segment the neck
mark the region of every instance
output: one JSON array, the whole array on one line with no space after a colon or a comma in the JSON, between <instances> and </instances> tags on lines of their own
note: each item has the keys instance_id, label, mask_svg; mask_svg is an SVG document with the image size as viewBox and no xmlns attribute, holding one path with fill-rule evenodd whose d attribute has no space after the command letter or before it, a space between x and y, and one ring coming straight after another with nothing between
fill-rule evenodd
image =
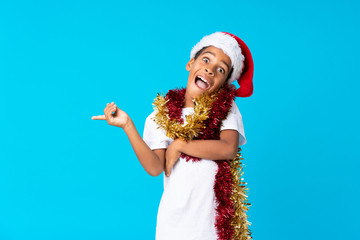
<instances>
[{"instance_id":1,"label":"neck","mask_svg":"<svg viewBox=\"0 0 360 240\"><path fill-rule=\"evenodd\" d=\"M192 100L192 99L188 101L185 101L184 108L191 108L189 107L194 108L194 106L195 106L193 101Z\"/></svg>"},{"instance_id":2,"label":"neck","mask_svg":"<svg viewBox=\"0 0 360 240\"><path fill-rule=\"evenodd\" d=\"M191 107L194 108L194 106L195 106L193 101L194 99L185 92L184 107L185 108Z\"/></svg>"}]
</instances>

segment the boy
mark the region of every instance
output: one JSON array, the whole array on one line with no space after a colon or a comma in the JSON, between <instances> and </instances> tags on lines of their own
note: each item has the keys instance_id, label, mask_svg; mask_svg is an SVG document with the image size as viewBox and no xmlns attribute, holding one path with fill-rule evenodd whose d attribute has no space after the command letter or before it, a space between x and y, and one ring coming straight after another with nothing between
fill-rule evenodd
<instances>
[{"instance_id":1,"label":"boy","mask_svg":"<svg viewBox=\"0 0 360 240\"><path fill-rule=\"evenodd\" d=\"M247 97L251 95L253 90L252 83L253 65L250 52L245 44L237 37L228 33L216 32L203 38L191 51L191 58L186 66L189 75L186 89L170 90L166 97L158 96L154 103L156 110L147 118L142 139L129 116L112 102L105 107L104 111L105 115L91 117L94 119L107 120L108 124L123 128L128 137L136 155L145 170L152 176L157 176L165 170L164 183L164 191L160 204L157 219L156 240L189 239L206 240L219 239L231 239L238 237L250 238L247 227L246 215L240 212L236 210L235 203L246 205L245 201L236 202L240 197L234 197L233 187L240 184L233 184L232 174L236 176L237 172L231 172L230 162L225 160L233 159L237 155L238 146L246 143L241 115L234 101L235 96ZM235 91L234 87L230 85L237 78L241 88ZM241 218L241 232L232 226Z\"/></svg>"}]
</instances>

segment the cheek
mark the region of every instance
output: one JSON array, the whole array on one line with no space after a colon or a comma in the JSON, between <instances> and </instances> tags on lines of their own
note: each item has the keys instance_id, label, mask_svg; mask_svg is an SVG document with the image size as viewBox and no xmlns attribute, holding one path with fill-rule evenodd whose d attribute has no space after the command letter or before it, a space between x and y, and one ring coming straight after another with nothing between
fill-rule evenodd
<instances>
[{"instance_id":1,"label":"cheek","mask_svg":"<svg viewBox=\"0 0 360 240\"><path fill-rule=\"evenodd\" d=\"M224 82L217 82L213 87L211 91L212 92L218 90L221 86L222 88L223 83Z\"/></svg>"},{"instance_id":2,"label":"cheek","mask_svg":"<svg viewBox=\"0 0 360 240\"><path fill-rule=\"evenodd\" d=\"M222 77L217 83L216 85L219 87L221 87L226 81L226 77Z\"/></svg>"}]
</instances>

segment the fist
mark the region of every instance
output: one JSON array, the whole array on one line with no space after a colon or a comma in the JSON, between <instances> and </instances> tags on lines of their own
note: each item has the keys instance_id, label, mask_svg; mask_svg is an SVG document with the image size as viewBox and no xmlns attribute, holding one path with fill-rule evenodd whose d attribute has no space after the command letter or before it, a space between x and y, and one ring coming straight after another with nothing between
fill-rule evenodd
<instances>
[{"instance_id":1,"label":"fist","mask_svg":"<svg viewBox=\"0 0 360 240\"><path fill-rule=\"evenodd\" d=\"M124 128L129 124L131 119L130 118L126 113L119 108L118 108L114 102L110 103L107 103L107 104L104 110L104 115L93 116L91 119L94 120L106 120L109 125L115 126L119 127Z\"/></svg>"}]
</instances>

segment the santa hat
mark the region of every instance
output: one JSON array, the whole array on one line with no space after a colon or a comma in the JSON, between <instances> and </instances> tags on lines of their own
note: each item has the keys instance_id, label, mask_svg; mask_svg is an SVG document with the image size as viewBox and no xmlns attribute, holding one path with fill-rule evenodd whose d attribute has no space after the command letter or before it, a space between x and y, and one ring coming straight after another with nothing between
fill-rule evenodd
<instances>
[{"instance_id":1,"label":"santa hat","mask_svg":"<svg viewBox=\"0 0 360 240\"><path fill-rule=\"evenodd\" d=\"M234 35L226 32L215 32L215 33L208 35L204 37L195 45L191 51L190 58L195 57L196 53L200 51L204 47L212 46L216 47L220 49L231 59L232 65L233 70L231 75L228 80L229 85L236 80L240 86L240 88L236 90L236 96L241 97L248 97L252 95L253 91L253 83L252 83L254 67L253 64L253 60L249 49L246 45L241 39Z\"/></svg>"}]
</instances>

